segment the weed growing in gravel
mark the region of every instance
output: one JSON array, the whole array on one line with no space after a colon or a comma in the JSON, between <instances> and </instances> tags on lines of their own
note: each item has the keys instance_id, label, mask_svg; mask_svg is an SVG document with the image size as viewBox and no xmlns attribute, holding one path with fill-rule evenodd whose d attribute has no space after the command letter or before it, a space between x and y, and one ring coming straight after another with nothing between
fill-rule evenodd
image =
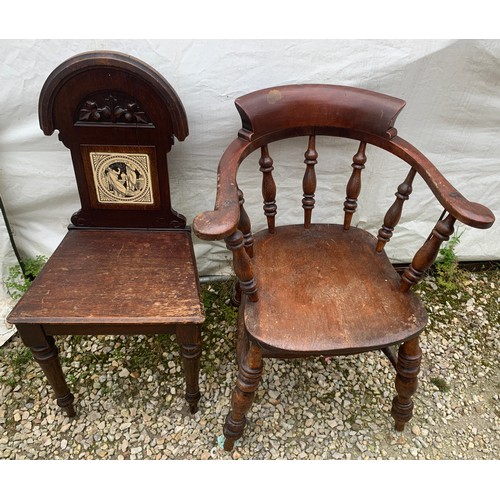
<instances>
[{"instance_id":1,"label":"weed growing in gravel","mask_svg":"<svg viewBox=\"0 0 500 500\"><path fill-rule=\"evenodd\" d=\"M217 344L228 342L235 342L236 335L237 309L231 305L230 300L232 295L235 279L232 278L226 281L212 283L202 285L201 290L202 298L206 313L206 319L202 329L203 345L201 364L203 369L207 374L211 375L215 373L221 361L214 353L217 352Z\"/></svg>"},{"instance_id":2,"label":"weed growing in gravel","mask_svg":"<svg viewBox=\"0 0 500 500\"><path fill-rule=\"evenodd\" d=\"M429 381L436 386L439 390L441 392L449 392L450 388L449 384L443 379L438 377L437 377L429 379L431 380Z\"/></svg>"},{"instance_id":3,"label":"weed growing in gravel","mask_svg":"<svg viewBox=\"0 0 500 500\"><path fill-rule=\"evenodd\" d=\"M8 356L4 350L0 350L0 360L11 368L11 374L7 377L0 377L0 382L13 387L18 383L24 373L29 362L31 361L32 357L31 351L27 348L23 346L20 346Z\"/></svg>"},{"instance_id":4,"label":"weed growing in gravel","mask_svg":"<svg viewBox=\"0 0 500 500\"><path fill-rule=\"evenodd\" d=\"M461 278L461 272L458 266L458 259L455 253L456 246L460 243L460 239L463 233L463 231L459 233L457 231L444 246L440 249L438 258L435 264L436 280L437 284L443 287L449 291L455 291L459 286Z\"/></svg>"},{"instance_id":5,"label":"weed growing in gravel","mask_svg":"<svg viewBox=\"0 0 500 500\"><path fill-rule=\"evenodd\" d=\"M22 267L18 264L10 267L8 276L5 281L5 285L10 296L14 299L19 299L28 290L36 276L38 275L47 261L47 257L45 256L39 255L34 258L23 259L22 262L23 266Z\"/></svg>"}]
</instances>

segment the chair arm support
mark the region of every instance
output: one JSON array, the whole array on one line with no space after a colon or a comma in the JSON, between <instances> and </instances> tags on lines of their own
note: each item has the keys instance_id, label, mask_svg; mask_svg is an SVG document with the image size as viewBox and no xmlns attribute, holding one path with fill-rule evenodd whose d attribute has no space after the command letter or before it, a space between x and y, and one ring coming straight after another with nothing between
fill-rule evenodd
<instances>
[{"instance_id":1,"label":"chair arm support","mask_svg":"<svg viewBox=\"0 0 500 500\"><path fill-rule=\"evenodd\" d=\"M216 201L214 210L201 213L196 216L193 221L193 231L200 238L206 240L220 240L226 238L231 235L236 231L240 217L240 204L236 177L239 166L245 157L255 149L251 143L237 137L228 147L221 158L218 168Z\"/></svg>"},{"instance_id":2,"label":"chair arm support","mask_svg":"<svg viewBox=\"0 0 500 500\"><path fill-rule=\"evenodd\" d=\"M403 139L399 137L395 137L390 141L391 146L387 149L408 163L417 171L427 184L437 199L446 210L454 217L461 222L472 227L483 229L489 228L495 222L495 217L490 209L478 203L472 202L468 200L451 185L432 162L413 146Z\"/></svg>"},{"instance_id":3,"label":"chair arm support","mask_svg":"<svg viewBox=\"0 0 500 500\"><path fill-rule=\"evenodd\" d=\"M443 242L448 241L454 230L455 217L449 213L444 219L438 221L428 238L414 256L410 265L405 270L401 278L400 290L406 292L412 286L418 283L423 277L425 272L435 261L438 255L440 247Z\"/></svg>"}]
</instances>

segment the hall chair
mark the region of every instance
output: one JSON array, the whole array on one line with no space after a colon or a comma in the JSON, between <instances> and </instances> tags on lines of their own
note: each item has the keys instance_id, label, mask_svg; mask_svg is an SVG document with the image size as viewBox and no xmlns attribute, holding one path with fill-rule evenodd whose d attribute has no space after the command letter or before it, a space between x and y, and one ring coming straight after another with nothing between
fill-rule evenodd
<instances>
[{"instance_id":1,"label":"hall chair","mask_svg":"<svg viewBox=\"0 0 500 500\"><path fill-rule=\"evenodd\" d=\"M306 84L269 88L242 96L235 101L243 126L223 154L219 164L215 209L196 216L192 226L196 235L206 240L224 240L232 254L237 283L234 300L239 305L237 350L238 374L224 428L224 449L230 450L243 433L247 415L263 372L263 358L297 358L322 355L347 355L376 350L383 350L394 367L396 394L391 405L396 430L401 431L412 416L413 402L421 360L419 336L426 326L427 316L424 305L410 288L418 283L436 258L441 244L453 234L455 220L476 228L488 228L494 223L494 216L488 208L465 199L421 152L396 134L395 120L405 104L403 100L366 90L343 86ZM397 188L394 201L387 211L377 237L351 224L361 190L362 174L371 148L380 148L408 163L408 174ZM411 194L413 180L418 173L445 210L402 276L395 271L384 250L390 240L402 214L404 204ZM347 183L345 201L338 209L344 224L314 223L317 154L316 136L335 136L355 142L351 175ZM273 175L272 142L304 136L305 166L302 182L303 223L298 225L278 225L277 207L278 191ZM267 228L252 235L251 224L237 180L238 169L245 158L255 150L260 150L259 166L262 173L263 210L267 221ZM327 169L332 160L326 160L321 166Z\"/></svg>"},{"instance_id":2,"label":"hall chair","mask_svg":"<svg viewBox=\"0 0 500 500\"><path fill-rule=\"evenodd\" d=\"M192 413L196 412L200 394L198 382L201 346L201 328L204 318L191 236L185 217L172 209L167 158L176 137L181 142L188 136L188 123L182 103L174 89L155 69L137 59L117 52L97 51L77 55L64 62L51 73L43 86L39 101L39 122L45 136L59 130L59 139L71 152L81 207L72 217L67 233L29 289L14 308L8 318L16 327L24 344L30 348L34 358L40 365L55 393L58 405L70 416L75 416L74 398L66 382L59 359L54 337L62 335L175 335L183 361L186 387L185 397Z\"/></svg>"}]
</instances>

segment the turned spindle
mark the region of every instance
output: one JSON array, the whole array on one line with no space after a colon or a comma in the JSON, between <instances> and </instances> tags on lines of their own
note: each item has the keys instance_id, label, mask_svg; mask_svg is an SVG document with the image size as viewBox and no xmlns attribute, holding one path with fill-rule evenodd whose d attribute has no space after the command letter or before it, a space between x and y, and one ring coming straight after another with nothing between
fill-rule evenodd
<instances>
[{"instance_id":1,"label":"turned spindle","mask_svg":"<svg viewBox=\"0 0 500 500\"><path fill-rule=\"evenodd\" d=\"M238 225L238 229L242 232L243 236L244 244L245 249L249 257L253 257L253 245L254 241L251 229L251 224L250 219L244 207L244 201L245 203L243 192L238 188L238 193L240 209L240 217Z\"/></svg>"},{"instance_id":2,"label":"turned spindle","mask_svg":"<svg viewBox=\"0 0 500 500\"><path fill-rule=\"evenodd\" d=\"M361 141L357 152L353 158L352 168L353 170L346 187L346 198L344 204L344 210L345 214L344 219L344 230L348 230L350 227L353 215L357 208L357 200L361 190L361 171L364 169L367 158L365 154L366 143Z\"/></svg>"},{"instance_id":3,"label":"turned spindle","mask_svg":"<svg viewBox=\"0 0 500 500\"><path fill-rule=\"evenodd\" d=\"M316 181L315 166L317 163L318 154L315 148L315 135L309 136L308 148L304 155L305 159L306 169L303 179L303 190L304 192L302 202L302 206L304 210L304 228L310 228L312 212L315 204L314 196L316 188Z\"/></svg>"},{"instance_id":4,"label":"turned spindle","mask_svg":"<svg viewBox=\"0 0 500 500\"><path fill-rule=\"evenodd\" d=\"M250 258L244 246L244 238L242 233L239 229L225 239L226 245L233 255L233 264L234 270L239 282L239 289L248 296L248 299L253 302L257 302L258 298L257 293L257 287L254 279L253 266Z\"/></svg>"},{"instance_id":5,"label":"turned spindle","mask_svg":"<svg viewBox=\"0 0 500 500\"><path fill-rule=\"evenodd\" d=\"M400 286L400 290L405 292L412 286L419 282L422 278L425 272L434 262L438 254L440 246L444 241L448 241L454 230L454 223L456 219L449 213L447 217L438 221L427 240L416 253L411 263L402 276Z\"/></svg>"},{"instance_id":6,"label":"turned spindle","mask_svg":"<svg viewBox=\"0 0 500 500\"><path fill-rule=\"evenodd\" d=\"M263 207L264 213L267 218L268 231L272 234L275 232L275 218L277 211L277 207L275 198L276 196L276 185L272 173L274 169L272 158L269 156L268 145L261 147L261 156L259 161L260 169L263 175L262 182Z\"/></svg>"},{"instance_id":7,"label":"turned spindle","mask_svg":"<svg viewBox=\"0 0 500 500\"><path fill-rule=\"evenodd\" d=\"M412 192L412 183L416 173L415 169L411 169L402 184L399 185L396 194L395 192L396 199L387 212L384 218L383 224L378 233L378 240L376 248L376 252L381 252L386 244L392 237L395 227L398 223L401 217L404 202L409 199L409 197Z\"/></svg>"}]
</instances>

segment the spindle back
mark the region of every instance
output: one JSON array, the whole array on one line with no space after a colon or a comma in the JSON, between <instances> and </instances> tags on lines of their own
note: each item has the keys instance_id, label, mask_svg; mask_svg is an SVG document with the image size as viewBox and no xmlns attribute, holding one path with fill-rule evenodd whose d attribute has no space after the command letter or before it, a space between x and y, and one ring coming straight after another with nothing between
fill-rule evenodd
<instances>
[{"instance_id":1,"label":"spindle back","mask_svg":"<svg viewBox=\"0 0 500 500\"><path fill-rule=\"evenodd\" d=\"M316 135L342 136L359 139L358 149L353 158L352 173L347 183L344 207L344 229L348 230L358 205L357 201L361 191L361 174L367 160L366 147L371 138L392 139L397 135L394 123L405 102L399 99L369 91L355 88L327 85L292 85L254 92L236 100L236 105L242 121L242 128L237 135L242 139L261 147L259 163L262 174L262 192L264 213L267 219L268 231L274 234L276 226L277 204L276 200L277 186L273 176L274 162L271 156L269 144L278 140L299 136L308 136L307 148L304 153L305 170L302 182L303 191L302 206L304 213L304 228L310 228L312 221L312 214L315 207L315 193L317 185L316 168L318 161L318 152L316 148ZM381 231L379 252L390 238L401 213L403 201L409 197L412 177L400 186L396 206L392 207ZM240 226L245 238L245 248L252 253L250 222L244 207L243 193L239 189L239 196L241 216Z\"/></svg>"}]
</instances>

